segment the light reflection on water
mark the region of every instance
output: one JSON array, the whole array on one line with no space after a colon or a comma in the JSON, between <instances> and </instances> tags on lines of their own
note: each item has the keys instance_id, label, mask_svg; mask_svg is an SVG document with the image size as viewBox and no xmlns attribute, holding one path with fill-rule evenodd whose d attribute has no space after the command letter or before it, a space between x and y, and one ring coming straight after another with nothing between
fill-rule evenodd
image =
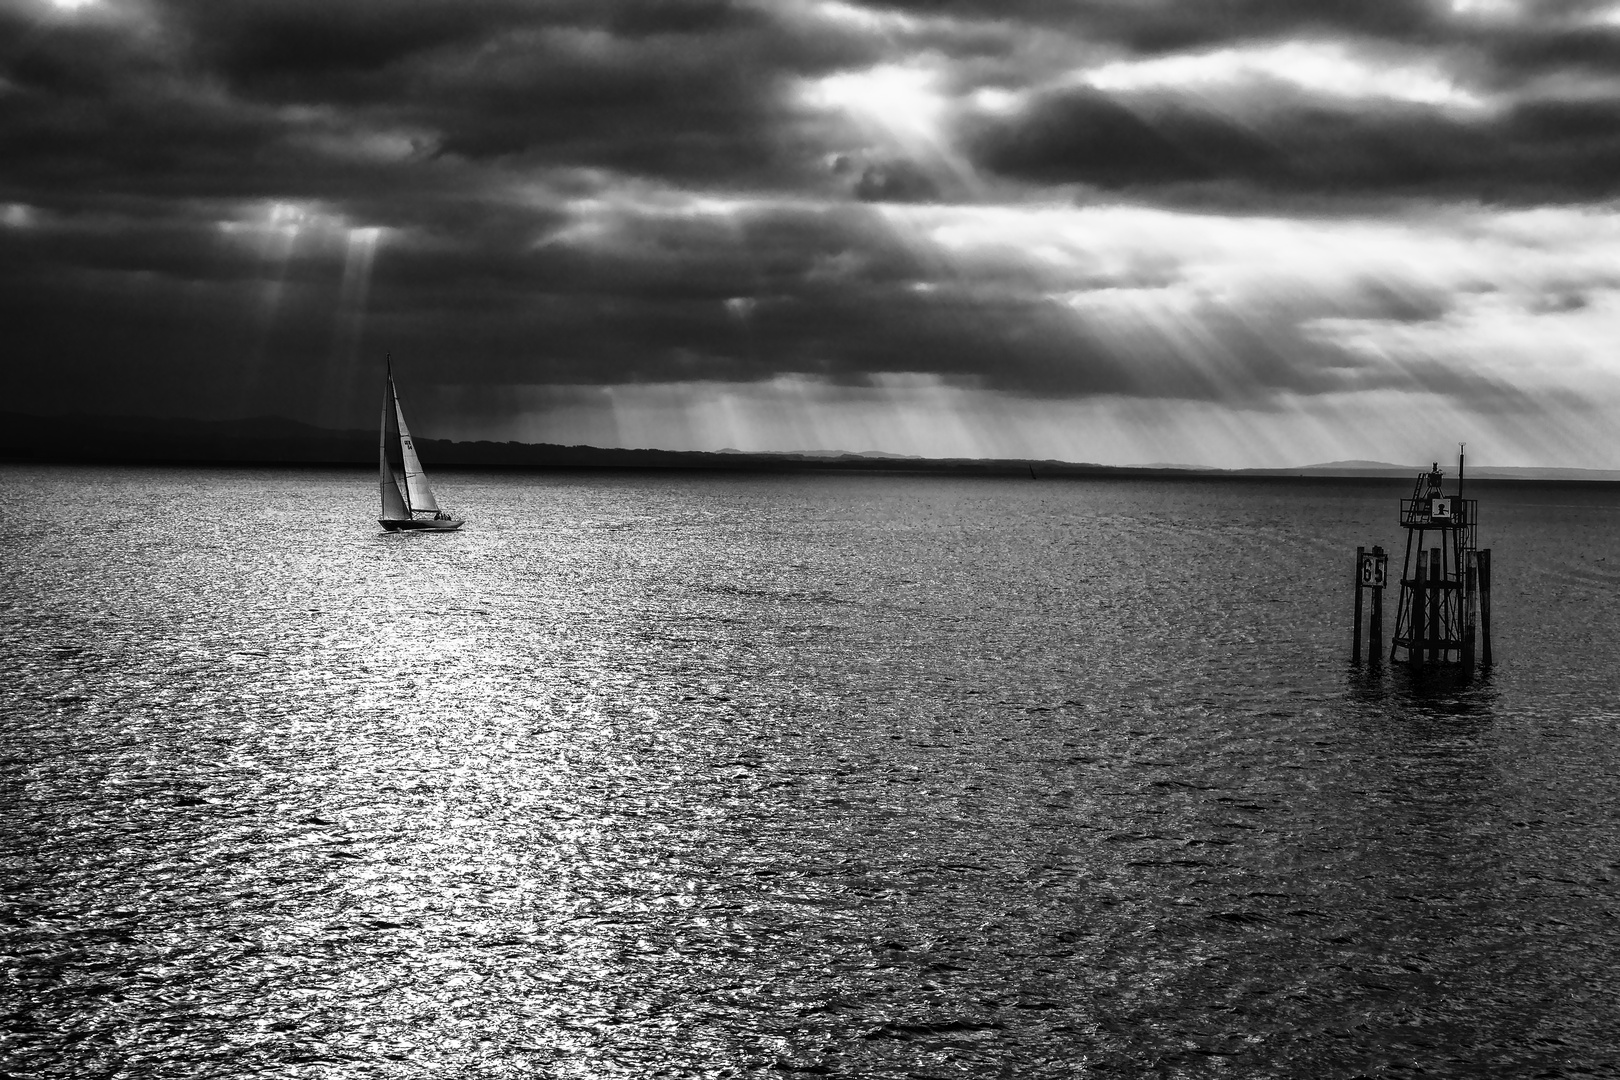
<instances>
[{"instance_id":1,"label":"light reflection on water","mask_svg":"<svg viewBox=\"0 0 1620 1080\"><path fill-rule=\"evenodd\" d=\"M734 1076L802 1071L858 1076L1531 1074L1618 1069L1616 734L1620 496L1603 489L1480 488L1483 539L1497 552L1498 671L1461 688L1346 670L1349 554L1357 544L1395 545L1398 486L840 478L446 474L439 485L470 524L456 535L380 535L365 475L344 472L1 468L0 594L3 729L7 1070L39 1076Z\"/></svg>"}]
</instances>

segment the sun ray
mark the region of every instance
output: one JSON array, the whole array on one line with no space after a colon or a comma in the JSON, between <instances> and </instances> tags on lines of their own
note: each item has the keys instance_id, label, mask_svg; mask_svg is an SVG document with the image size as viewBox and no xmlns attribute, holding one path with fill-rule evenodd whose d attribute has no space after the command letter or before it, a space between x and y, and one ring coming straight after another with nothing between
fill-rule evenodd
<instances>
[{"instance_id":1,"label":"sun ray","mask_svg":"<svg viewBox=\"0 0 1620 1080\"><path fill-rule=\"evenodd\" d=\"M335 428L351 423L355 415L357 396L363 393L367 374L374 374L361 359L360 350L365 334L369 295L377 252L385 230L379 227L349 228L345 244L344 268L337 302L334 309L331 342L324 371L323 386L320 399L325 410L324 423Z\"/></svg>"},{"instance_id":2,"label":"sun ray","mask_svg":"<svg viewBox=\"0 0 1620 1080\"><path fill-rule=\"evenodd\" d=\"M798 98L807 109L834 117L851 128L867 152L881 159L892 158L924 171L946 201L971 200L982 196L986 186L969 159L954 146L948 129L955 105L944 84L945 75L931 65L915 64L882 64L863 70L841 72L803 83Z\"/></svg>"}]
</instances>

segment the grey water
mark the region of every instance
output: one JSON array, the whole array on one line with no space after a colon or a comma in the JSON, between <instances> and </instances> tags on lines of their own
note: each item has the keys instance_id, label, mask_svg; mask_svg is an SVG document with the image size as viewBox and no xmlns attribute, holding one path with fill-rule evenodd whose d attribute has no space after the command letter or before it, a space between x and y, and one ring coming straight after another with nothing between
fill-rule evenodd
<instances>
[{"instance_id":1,"label":"grey water","mask_svg":"<svg viewBox=\"0 0 1620 1080\"><path fill-rule=\"evenodd\" d=\"M1479 485L1482 545L1494 549L1495 669L1466 685L1347 665L1354 546L1400 548L1399 483L962 479L934 477L444 473L439 498L469 521L458 534L382 534L369 471L0 467L0 1074L19 1077L1107 1077L1620 1076L1620 492L1613 486Z\"/></svg>"}]
</instances>

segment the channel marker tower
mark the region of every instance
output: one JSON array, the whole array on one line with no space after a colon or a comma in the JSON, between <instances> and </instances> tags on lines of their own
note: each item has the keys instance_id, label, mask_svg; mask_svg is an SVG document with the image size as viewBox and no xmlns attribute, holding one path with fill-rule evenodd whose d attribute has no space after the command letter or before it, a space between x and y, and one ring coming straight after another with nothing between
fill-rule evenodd
<instances>
[{"instance_id":1,"label":"channel marker tower","mask_svg":"<svg viewBox=\"0 0 1620 1080\"><path fill-rule=\"evenodd\" d=\"M1461 664L1465 672L1473 669L1482 595L1485 607L1483 664L1490 664L1489 621L1489 552L1477 549L1477 500L1463 498L1464 456L1459 452L1456 494L1449 495L1444 492L1444 475L1438 464L1418 475L1412 498L1400 501L1400 525L1407 530L1407 547L1400 584L1401 590L1390 660L1404 659L1412 666Z\"/></svg>"}]
</instances>

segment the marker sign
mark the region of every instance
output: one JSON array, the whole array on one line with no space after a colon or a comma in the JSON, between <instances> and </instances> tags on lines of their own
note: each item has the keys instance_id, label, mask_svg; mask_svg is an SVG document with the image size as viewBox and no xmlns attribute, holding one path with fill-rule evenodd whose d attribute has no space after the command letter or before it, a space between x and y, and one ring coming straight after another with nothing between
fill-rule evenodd
<instances>
[{"instance_id":1,"label":"marker sign","mask_svg":"<svg viewBox=\"0 0 1620 1080\"><path fill-rule=\"evenodd\" d=\"M1387 556L1379 556L1371 554L1364 554L1361 559L1359 580L1363 587L1382 588L1386 585L1387 569Z\"/></svg>"}]
</instances>

